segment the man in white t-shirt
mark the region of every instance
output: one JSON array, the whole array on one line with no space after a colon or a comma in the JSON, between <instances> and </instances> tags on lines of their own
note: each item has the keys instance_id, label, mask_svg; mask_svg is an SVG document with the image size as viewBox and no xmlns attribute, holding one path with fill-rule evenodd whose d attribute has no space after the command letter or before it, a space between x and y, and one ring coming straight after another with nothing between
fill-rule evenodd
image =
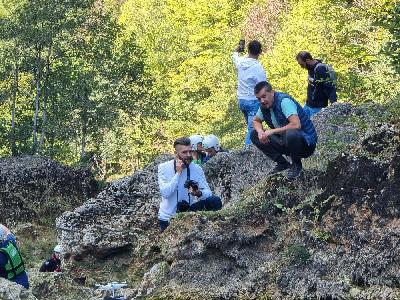
<instances>
[{"instance_id":1,"label":"man in white t-shirt","mask_svg":"<svg viewBox=\"0 0 400 300\"><path fill-rule=\"evenodd\" d=\"M254 93L254 89L257 83L263 81L267 80L265 71L258 59L262 52L262 46L259 41L253 40L248 45L248 56L239 56L239 52L241 52L240 46L238 46L231 56L238 73L238 81L237 94L239 105L239 107L243 114L247 125L247 132L245 141L245 145L250 145L251 143L250 135L253 129L253 119L259 108L259 102Z\"/></svg>"},{"instance_id":2,"label":"man in white t-shirt","mask_svg":"<svg viewBox=\"0 0 400 300\"><path fill-rule=\"evenodd\" d=\"M192 150L190 138L179 138L174 142L175 154L175 159L162 163L158 167L158 182L162 198L158 215L161 231L164 231L169 225L170 219L174 217L177 212L208 210L218 210L222 208L222 203L220 198L213 195L210 189L201 166L192 163Z\"/></svg>"}]
</instances>

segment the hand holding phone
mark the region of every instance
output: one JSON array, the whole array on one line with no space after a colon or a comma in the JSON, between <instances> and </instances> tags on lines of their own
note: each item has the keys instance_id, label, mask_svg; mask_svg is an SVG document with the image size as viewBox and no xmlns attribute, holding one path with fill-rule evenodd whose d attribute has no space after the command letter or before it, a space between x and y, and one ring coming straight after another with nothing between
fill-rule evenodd
<instances>
[{"instance_id":1,"label":"hand holding phone","mask_svg":"<svg viewBox=\"0 0 400 300\"><path fill-rule=\"evenodd\" d=\"M242 39L239 41L239 45L237 49L238 49L238 52L244 52L245 48L245 41L246 40Z\"/></svg>"},{"instance_id":2,"label":"hand holding phone","mask_svg":"<svg viewBox=\"0 0 400 300\"><path fill-rule=\"evenodd\" d=\"M181 173L182 171L186 166L182 160L178 158L176 160L176 171L177 173Z\"/></svg>"}]
</instances>

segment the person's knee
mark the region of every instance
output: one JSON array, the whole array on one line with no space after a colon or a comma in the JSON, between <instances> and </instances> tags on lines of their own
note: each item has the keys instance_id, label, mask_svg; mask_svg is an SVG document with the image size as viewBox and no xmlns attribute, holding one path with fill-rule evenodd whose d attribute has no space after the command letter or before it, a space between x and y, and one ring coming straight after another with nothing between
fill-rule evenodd
<instances>
[{"instance_id":1,"label":"person's knee","mask_svg":"<svg viewBox=\"0 0 400 300\"><path fill-rule=\"evenodd\" d=\"M300 130L298 129L291 129L286 132L286 139L288 144L292 142L297 142L302 139L303 139L303 136Z\"/></svg>"},{"instance_id":2,"label":"person's knee","mask_svg":"<svg viewBox=\"0 0 400 300\"><path fill-rule=\"evenodd\" d=\"M222 202L220 197L214 195L209 197L206 200L206 202L211 210L220 210L222 207Z\"/></svg>"}]
</instances>

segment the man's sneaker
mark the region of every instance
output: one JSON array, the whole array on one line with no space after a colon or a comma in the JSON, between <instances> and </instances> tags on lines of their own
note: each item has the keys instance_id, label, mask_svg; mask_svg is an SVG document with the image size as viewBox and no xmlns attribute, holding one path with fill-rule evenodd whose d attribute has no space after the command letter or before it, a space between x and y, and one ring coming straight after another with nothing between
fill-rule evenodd
<instances>
[{"instance_id":1,"label":"man's sneaker","mask_svg":"<svg viewBox=\"0 0 400 300\"><path fill-rule=\"evenodd\" d=\"M303 172L302 166L301 164L293 163L291 166L291 167L287 174L287 178L290 180L294 180L302 176Z\"/></svg>"},{"instance_id":2,"label":"man's sneaker","mask_svg":"<svg viewBox=\"0 0 400 300\"><path fill-rule=\"evenodd\" d=\"M292 165L288 162L284 163L277 163L275 167L269 172L269 176L270 175L276 174L290 168L291 166Z\"/></svg>"}]
</instances>

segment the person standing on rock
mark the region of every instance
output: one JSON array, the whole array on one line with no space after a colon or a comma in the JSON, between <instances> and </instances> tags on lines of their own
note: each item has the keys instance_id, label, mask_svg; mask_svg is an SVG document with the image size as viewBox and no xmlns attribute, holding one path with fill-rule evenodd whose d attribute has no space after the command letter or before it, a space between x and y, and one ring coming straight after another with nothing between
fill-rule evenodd
<instances>
[{"instance_id":1,"label":"person standing on rock","mask_svg":"<svg viewBox=\"0 0 400 300\"><path fill-rule=\"evenodd\" d=\"M248 57L239 56L239 53L244 51L244 40L240 40L242 41L232 54L232 59L238 74L238 80L237 95L240 109L244 116L247 127L247 132L245 140L245 145L250 145L251 143L250 134L253 129L253 119L259 108L259 103L254 94L254 87L258 82L267 80L266 73L258 59L262 52L262 46L260 42L256 40L249 42L248 47Z\"/></svg>"},{"instance_id":2,"label":"person standing on rock","mask_svg":"<svg viewBox=\"0 0 400 300\"><path fill-rule=\"evenodd\" d=\"M52 257L47 260L43 263L39 270L39 272L61 272L61 263L60 256L62 251L62 247L59 245L58 245L54 247Z\"/></svg>"},{"instance_id":3,"label":"person standing on rock","mask_svg":"<svg viewBox=\"0 0 400 300\"><path fill-rule=\"evenodd\" d=\"M336 75L332 67L317 59L313 59L312 55L306 51L302 51L297 54L296 59L299 65L303 68L308 70L308 78L307 97L306 102L303 108L309 117L318 112L328 105L328 100L332 103L337 102L336 83Z\"/></svg>"},{"instance_id":4,"label":"person standing on rock","mask_svg":"<svg viewBox=\"0 0 400 300\"><path fill-rule=\"evenodd\" d=\"M179 138L174 142L175 154L175 158L169 161L162 163L158 166L158 182L162 198L161 201L158 216L161 232L165 230L169 225L171 219L175 216L177 212L209 210L218 210L222 208L222 203L220 198L213 195L206 180L204 173L201 167L192 162L192 153L191 142L189 138Z\"/></svg>"},{"instance_id":5,"label":"person standing on rock","mask_svg":"<svg viewBox=\"0 0 400 300\"><path fill-rule=\"evenodd\" d=\"M278 164L275 167L269 174L277 173L290 168L288 175L288 179L294 179L298 177L302 174L302 165L301 158L307 158L313 154L317 143L317 134L312 122L299 103L289 95L284 93L274 91L269 83L264 81L257 84L255 88L255 93L260 102L260 108L253 121L254 129L251 134L251 138L254 145L270 158ZM283 156L283 154L290 156L292 161L291 165ZM266 122L270 129L264 130L262 123Z\"/></svg>"},{"instance_id":6,"label":"person standing on rock","mask_svg":"<svg viewBox=\"0 0 400 300\"><path fill-rule=\"evenodd\" d=\"M28 276L26 272L22 257L16 244L15 236L11 232L8 228L1 224L0 225L0 276L21 285L28 290L29 286Z\"/></svg>"}]
</instances>

